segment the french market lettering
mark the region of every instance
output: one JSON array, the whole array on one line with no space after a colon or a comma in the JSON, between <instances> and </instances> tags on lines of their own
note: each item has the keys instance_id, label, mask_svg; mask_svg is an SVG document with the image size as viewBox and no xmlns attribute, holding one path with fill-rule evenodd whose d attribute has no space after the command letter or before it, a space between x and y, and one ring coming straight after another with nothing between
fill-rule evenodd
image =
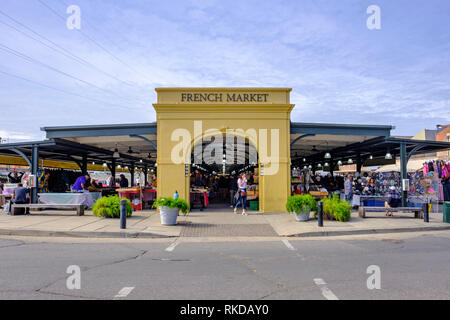
<instances>
[{"instance_id":1,"label":"french market lettering","mask_svg":"<svg viewBox=\"0 0 450 320\"><path fill-rule=\"evenodd\" d=\"M268 93L204 93L195 92L191 93L181 93L181 102L204 102L221 103L228 102L226 103L235 102L246 103L244 102L253 103L251 102L260 103L266 103L270 102Z\"/></svg>"}]
</instances>

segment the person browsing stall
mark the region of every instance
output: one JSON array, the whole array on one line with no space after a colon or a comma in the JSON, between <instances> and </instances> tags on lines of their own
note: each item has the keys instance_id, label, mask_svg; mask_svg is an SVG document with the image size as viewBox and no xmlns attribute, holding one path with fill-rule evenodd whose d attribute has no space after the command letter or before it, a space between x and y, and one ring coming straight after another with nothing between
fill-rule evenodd
<instances>
[{"instance_id":1,"label":"person browsing stall","mask_svg":"<svg viewBox=\"0 0 450 320\"><path fill-rule=\"evenodd\" d=\"M120 174L120 183L119 181L120 188L128 188L129 184L129 182L127 178L126 178L124 174Z\"/></svg>"},{"instance_id":2,"label":"person browsing stall","mask_svg":"<svg viewBox=\"0 0 450 320\"><path fill-rule=\"evenodd\" d=\"M89 177L88 173L77 178L72 188L73 191L80 192L87 189L89 187L90 183L90 175Z\"/></svg>"}]
</instances>

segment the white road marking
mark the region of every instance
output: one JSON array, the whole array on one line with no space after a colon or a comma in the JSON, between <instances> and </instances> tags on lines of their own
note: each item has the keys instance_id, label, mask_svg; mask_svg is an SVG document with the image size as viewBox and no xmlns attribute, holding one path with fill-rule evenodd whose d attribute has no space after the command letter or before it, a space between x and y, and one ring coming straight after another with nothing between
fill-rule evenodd
<instances>
[{"instance_id":1,"label":"white road marking","mask_svg":"<svg viewBox=\"0 0 450 320\"><path fill-rule=\"evenodd\" d=\"M180 242L176 241L175 242L170 245L170 246L165 249L165 251L170 252L172 252L179 243Z\"/></svg>"},{"instance_id":2,"label":"white road marking","mask_svg":"<svg viewBox=\"0 0 450 320\"><path fill-rule=\"evenodd\" d=\"M286 246L287 248L293 251L297 251L296 250L292 245L287 239L283 239L282 241Z\"/></svg>"},{"instance_id":3,"label":"white road marking","mask_svg":"<svg viewBox=\"0 0 450 320\"><path fill-rule=\"evenodd\" d=\"M115 297L116 298L124 298L128 296L133 290L136 287L125 287L121 289Z\"/></svg>"},{"instance_id":4,"label":"white road marking","mask_svg":"<svg viewBox=\"0 0 450 320\"><path fill-rule=\"evenodd\" d=\"M328 300L339 300L337 296L328 288L326 283L323 279L319 278L315 278L314 281L317 286L321 289L322 293L323 296Z\"/></svg>"}]
</instances>

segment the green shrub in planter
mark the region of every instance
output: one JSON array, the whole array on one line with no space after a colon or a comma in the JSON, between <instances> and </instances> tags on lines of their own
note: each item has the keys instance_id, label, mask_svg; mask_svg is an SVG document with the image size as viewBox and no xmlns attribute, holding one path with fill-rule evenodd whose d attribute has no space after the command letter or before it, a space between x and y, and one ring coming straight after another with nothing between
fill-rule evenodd
<instances>
[{"instance_id":1,"label":"green shrub in planter","mask_svg":"<svg viewBox=\"0 0 450 320\"><path fill-rule=\"evenodd\" d=\"M351 211L352 207L348 202L344 201L340 201L335 205L334 210L334 216L336 220L341 222L345 222L349 220L351 216Z\"/></svg>"},{"instance_id":2,"label":"green shrub in planter","mask_svg":"<svg viewBox=\"0 0 450 320\"><path fill-rule=\"evenodd\" d=\"M297 214L307 210L308 205L311 211L316 211L317 209L317 202L311 195L307 194L303 194L301 195L295 195L288 197L288 199L286 205L286 209L289 213L293 213Z\"/></svg>"},{"instance_id":3,"label":"green shrub in planter","mask_svg":"<svg viewBox=\"0 0 450 320\"><path fill-rule=\"evenodd\" d=\"M190 207L188 203L184 200L180 198L176 199L170 198L169 197L165 198L164 197L158 199L154 201L153 206L153 208L162 207L164 206L170 208L178 208L183 214L187 214L189 211Z\"/></svg>"},{"instance_id":4,"label":"green shrub in planter","mask_svg":"<svg viewBox=\"0 0 450 320\"><path fill-rule=\"evenodd\" d=\"M323 200L323 213L331 220L335 219L336 220L342 222L348 221L351 216L351 205L345 201L341 201L337 196L332 198L327 198Z\"/></svg>"},{"instance_id":5,"label":"green shrub in planter","mask_svg":"<svg viewBox=\"0 0 450 320\"><path fill-rule=\"evenodd\" d=\"M127 217L130 217L132 214L132 206L130 200L122 198L118 198L120 197L116 195L114 196L102 197L98 199L93 207L93 214L98 217L115 218L120 218L120 200L127 200Z\"/></svg>"}]
</instances>

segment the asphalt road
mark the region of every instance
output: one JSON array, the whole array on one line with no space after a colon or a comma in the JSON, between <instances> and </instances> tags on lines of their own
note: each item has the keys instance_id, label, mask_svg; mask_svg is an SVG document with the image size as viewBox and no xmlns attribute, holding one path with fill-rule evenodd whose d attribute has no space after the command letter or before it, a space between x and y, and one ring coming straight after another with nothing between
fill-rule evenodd
<instances>
[{"instance_id":1,"label":"asphalt road","mask_svg":"<svg viewBox=\"0 0 450 320\"><path fill-rule=\"evenodd\" d=\"M182 240L162 241L136 241L132 240L113 242L94 240L80 242L0 238L0 299L240 299L450 299L450 234L429 233L404 238L388 235L369 240L363 238L351 239L335 237L318 241L307 239L272 239L268 241L208 241L186 242ZM367 285L367 268L371 265L379 265L381 278L381 289L368 290ZM66 272L69 265L78 265L81 270L80 289L68 290L66 283L70 275Z\"/></svg>"}]
</instances>

